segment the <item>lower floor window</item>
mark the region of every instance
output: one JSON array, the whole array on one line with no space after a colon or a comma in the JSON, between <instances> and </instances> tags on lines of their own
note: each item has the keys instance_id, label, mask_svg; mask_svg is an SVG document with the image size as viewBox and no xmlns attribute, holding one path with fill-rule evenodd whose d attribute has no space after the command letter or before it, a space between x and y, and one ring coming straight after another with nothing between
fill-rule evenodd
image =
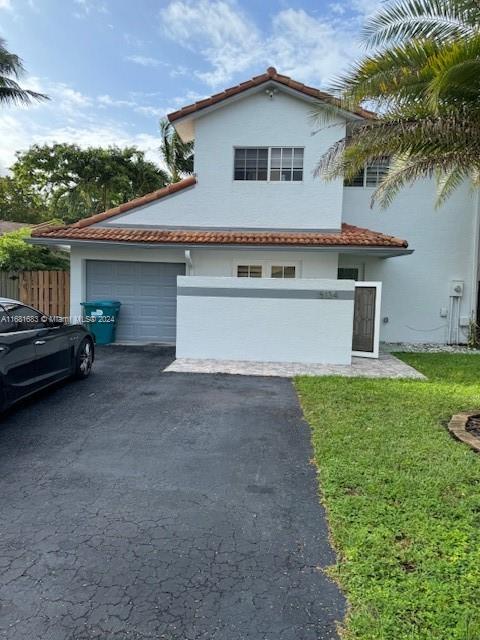
<instances>
[{"instance_id":1,"label":"lower floor window","mask_svg":"<svg viewBox=\"0 0 480 640\"><path fill-rule=\"evenodd\" d=\"M245 277L262 278L262 265L237 265L237 277Z\"/></svg>"},{"instance_id":2,"label":"lower floor window","mask_svg":"<svg viewBox=\"0 0 480 640\"><path fill-rule=\"evenodd\" d=\"M338 279L343 279L359 281L359 269L351 267L339 267L338 270L338 276L337 274Z\"/></svg>"},{"instance_id":3,"label":"lower floor window","mask_svg":"<svg viewBox=\"0 0 480 640\"><path fill-rule=\"evenodd\" d=\"M271 270L271 278L296 278L296 270L295 266L287 265L289 266L276 266L272 265Z\"/></svg>"}]
</instances>

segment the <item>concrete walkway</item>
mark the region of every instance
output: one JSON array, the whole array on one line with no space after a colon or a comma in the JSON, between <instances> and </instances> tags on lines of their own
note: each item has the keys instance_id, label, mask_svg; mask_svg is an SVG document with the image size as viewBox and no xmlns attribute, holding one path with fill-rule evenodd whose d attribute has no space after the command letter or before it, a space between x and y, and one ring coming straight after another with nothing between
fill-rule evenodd
<instances>
[{"instance_id":1,"label":"concrete walkway","mask_svg":"<svg viewBox=\"0 0 480 640\"><path fill-rule=\"evenodd\" d=\"M352 357L352 365L332 365L289 363L250 362L214 360L177 359L165 369L165 372L200 373L221 373L243 375L249 375L291 377L299 375L320 376L333 376L377 378L396 378L425 379L424 375L402 361L390 354L381 354L378 359Z\"/></svg>"}]
</instances>

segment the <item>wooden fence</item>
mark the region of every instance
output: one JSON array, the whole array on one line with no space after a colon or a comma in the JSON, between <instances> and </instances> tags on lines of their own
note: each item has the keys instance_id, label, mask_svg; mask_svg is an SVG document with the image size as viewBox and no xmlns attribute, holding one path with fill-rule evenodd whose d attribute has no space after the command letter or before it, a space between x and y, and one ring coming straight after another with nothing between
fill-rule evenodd
<instances>
[{"instance_id":1,"label":"wooden fence","mask_svg":"<svg viewBox=\"0 0 480 640\"><path fill-rule=\"evenodd\" d=\"M7 272L0 272L0 295L10 298L17 299L41 311L46 315L53 315L65 317L69 315L70 285L70 275L68 271L23 271L15 273Z\"/></svg>"}]
</instances>

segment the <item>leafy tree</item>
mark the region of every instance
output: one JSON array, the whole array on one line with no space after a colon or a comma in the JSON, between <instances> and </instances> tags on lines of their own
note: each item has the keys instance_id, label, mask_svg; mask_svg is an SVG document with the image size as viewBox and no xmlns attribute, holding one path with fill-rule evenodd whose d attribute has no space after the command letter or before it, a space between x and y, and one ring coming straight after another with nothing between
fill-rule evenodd
<instances>
[{"instance_id":1,"label":"leafy tree","mask_svg":"<svg viewBox=\"0 0 480 640\"><path fill-rule=\"evenodd\" d=\"M46 247L28 244L25 240L30 236L30 230L25 228L7 233L0 237L0 270L5 271L36 270L64 270L69 268L69 261L67 256L63 253L59 251L52 251Z\"/></svg>"},{"instance_id":2,"label":"leafy tree","mask_svg":"<svg viewBox=\"0 0 480 640\"><path fill-rule=\"evenodd\" d=\"M179 181L186 175L193 174L193 142L183 142L171 123L166 119L162 119L160 122L161 142L160 149L163 160L169 172L169 182L174 183Z\"/></svg>"},{"instance_id":3,"label":"leafy tree","mask_svg":"<svg viewBox=\"0 0 480 640\"><path fill-rule=\"evenodd\" d=\"M143 152L133 147L121 149L117 147L84 149L72 144L34 145L27 152L17 153L17 159L11 169L13 179L21 188L31 190L44 201L47 212L46 217L59 217L68 223L118 205L164 186L168 181L167 175L155 165L145 159Z\"/></svg>"},{"instance_id":4,"label":"leafy tree","mask_svg":"<svg viewBox=\"0 0 480 640\"><path fill-rule=\"evenodd\" d=\"M0 177L0 219L10 221L34 224L44 221L49 218L47 205L41 195L35 192L31 187L22 185L16 180L9 176Z\"/></svg>"},{"instance_id":5,"label":"leafy tree","mask_svg":"<svg viewBox=\"0 0 480 640\"><path fill-rule=\"evenodd\" d=\"M373 53L361 61L335 83L333 89L349 109L368 102L380 113L379 117L351 127L347 136L332 146L319 162L318 173L327 178L342 176L352 178L365 164L388 154L393 160L389 171L372 197L383 206L388 205L402 187L410 182L435 175L438 183L437 205L441 203L467 178L480 187L480 5L478 0L397 0L384 5L376 15L367 22L364 33L366 43L374 48Z\"/></svg>"},{"instance_id":6,"label":"leafy tree","mask_svg":"<svg viewBox=\"0 0 480 640\"><path fill-rule=\"evenodd\" d=\"M18 56L9 52L6 47L6 41L0 37L0 103L6 103L29 104L32 100L40 101L50 99L46 95L29 90L21 88L18 81L25 71L22 62Z\"/></svg>"}]
</instances>

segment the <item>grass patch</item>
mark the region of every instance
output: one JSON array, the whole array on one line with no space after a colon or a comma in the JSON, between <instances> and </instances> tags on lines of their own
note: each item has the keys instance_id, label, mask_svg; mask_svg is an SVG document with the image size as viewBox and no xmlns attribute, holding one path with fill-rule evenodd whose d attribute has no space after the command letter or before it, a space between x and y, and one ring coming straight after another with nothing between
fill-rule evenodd
<instances>
[{"instance_id":1,"label":"grass patch","mask_svg":"<svg viewBox=\"0 0 480 640\"><path fill-rule=\"evenodd\" d=\"M460 411L480 409L480 357L469 355L432 354L400 354L401 358L428 376L429 381L298 377L295 382L305 415L311 426L316 461L318 465L322 499L327 509L333 542L338 552L338 563L331 571L343 588L350 605L343 636L350 640L478 640L480 636L480 615L478 607L480 582L480 455L450 437L445 427L452 414Z\"/></svg>"}]
</instances>

